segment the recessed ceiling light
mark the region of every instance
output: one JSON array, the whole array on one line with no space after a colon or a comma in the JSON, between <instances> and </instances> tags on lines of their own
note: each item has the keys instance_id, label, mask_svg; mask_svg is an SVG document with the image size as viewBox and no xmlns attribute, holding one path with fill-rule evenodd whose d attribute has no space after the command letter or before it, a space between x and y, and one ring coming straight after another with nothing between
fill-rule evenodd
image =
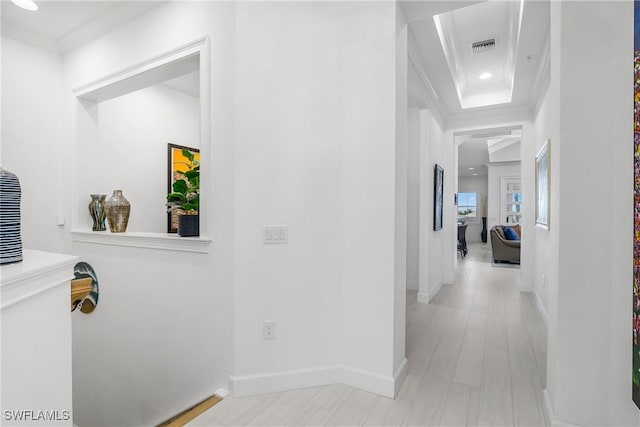
<instances>
[{"instance_id":1,"label":"recessed ceiling light","mask_svg":"<svg viewBox=\"0 0 640 427\"><path fill-rule=\"evenodd\" d=\"M484 80L488 79L492 77L492 74L488 72L484 72L478 76L479 79Z\"/></svg>"},{"instance_id":2,"label":"recessed ceiling light","mask_svg":"<svg viewBox=\"0 0 640 427\"><path fill-rule=\"evenodd\" d=\"M26 10L33 11L37 11L39 8L37 4L31 0L11 0L14 4Z\"/></svg>"},{"instance_id":3,"label":"recessed ceiling light","mask_svg":"<svg viewBox=\"0 0 640 427\"><path fill-rule=\"evenodd\" d=\"M476 168L472 167L467 168L470 170L474 170Z\"/></svg>"},{"instance_id":4,"label":"recessed ceiling light","mask_svg":"<svg viewBox=\"0 0 640 427\"><path fill-rule=\"evenodd\" d=\"M474 173L471 175L476 176L478 175L478 173Z\"/></svg>"}]
</instances>

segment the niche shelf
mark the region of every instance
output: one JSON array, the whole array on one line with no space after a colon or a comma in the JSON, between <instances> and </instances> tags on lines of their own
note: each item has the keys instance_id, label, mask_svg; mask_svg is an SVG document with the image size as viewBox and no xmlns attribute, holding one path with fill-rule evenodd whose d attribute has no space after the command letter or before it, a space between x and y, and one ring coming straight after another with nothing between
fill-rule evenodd
<instances>
[{"instance_id":1,"label":"niche shelf","mask_svg":"<svg viewBox=\"0 0 640 427\"><path fill-rule=\"evenodd\" d=\"M108 231L98 232L94 232L90 230L71 230L73 240L78 242L119 246L144 248L164 250L203 253L208 253L211 240L205 237L181 237L176 234L172 234L141 232L112 233Z\"/></svg>"},{"instance_id":2,"label":"niche shelf","mask_svg":"<svg viewBox=\"0 0 640 427\"><path fill-rule=\"evenodd\" d=\"M201 253L209 253L211 241L210 235L211 227L210 203L213 198L210 182L211 166L209 159L211 147L210 138L210 37L204 37L138 64L79 87L73 91L77 101L76 132L73 155L74 171L72 179L72 202L73 200L71 235L73 241L92 244L106 245ZM87 211L87 198L99 184L98 172L92 167L100 157L100 148L103 143L100 139L98 107L100 103L183 75L194 71L199 71L199 147L201 155L201 195L200 236L196 237L181 237L176 234L161 232L144 232L131 229L124 233L96 232L91 230L91 221ZM135 210L135 200L130 200ZM163 208L159 215L166 215ZM164 182L166 177L158 177ZM167 150L163 147L163 154Z\"/></svg>"}]
</instances>

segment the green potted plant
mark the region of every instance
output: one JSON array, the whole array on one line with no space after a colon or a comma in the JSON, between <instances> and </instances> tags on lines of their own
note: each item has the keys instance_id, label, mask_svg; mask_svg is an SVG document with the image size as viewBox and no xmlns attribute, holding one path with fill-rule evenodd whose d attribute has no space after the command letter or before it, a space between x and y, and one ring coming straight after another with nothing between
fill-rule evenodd
<instances>
[{"instance_id":1,"label":"green potted plant","mask_svg":"<svg viewBox=\"0 0 640 427\"><path fill-rule=\"evenodd\" d=\"M187 159L186 166L186 170L175 171L183 177L176 180L172 186L172 192L167 195L167 207L169 213L178 210L183 212L178 219L178 235L185 237L199 236L199 208L200 186L200 163L188 149L182 149L183 156Z\"/></svg>"}]
</instances>

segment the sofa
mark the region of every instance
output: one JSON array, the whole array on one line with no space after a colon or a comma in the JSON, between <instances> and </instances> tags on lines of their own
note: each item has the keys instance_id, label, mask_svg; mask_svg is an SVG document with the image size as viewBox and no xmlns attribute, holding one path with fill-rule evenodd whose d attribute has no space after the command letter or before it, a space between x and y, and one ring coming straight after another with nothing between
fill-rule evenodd
<instances>
[{"instance_id":1,"label":"sofa","mask_svg":"<svg viewBox=\"0 0 640 427\"><path fill-rule=\"evenodd\" d=\"M520 263L520 247L521 243L520 238L520 226L509 226L515 233L518 239L519 240L508 240L505 234L503 226L498 225L491 228L490 235L494 262L499 262Z\"/></svg>"}]
</instances>

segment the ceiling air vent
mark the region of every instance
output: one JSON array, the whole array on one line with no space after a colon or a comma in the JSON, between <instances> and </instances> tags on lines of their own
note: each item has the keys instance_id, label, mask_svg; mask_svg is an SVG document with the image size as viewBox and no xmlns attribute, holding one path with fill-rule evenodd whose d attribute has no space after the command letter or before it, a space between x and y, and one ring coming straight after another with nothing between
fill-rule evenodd
<instances>
[{"instance_id":1,"label":"ceiling air vent","mask_svg":"<svg viewBox=\"0 0 640 427\"><path fill-rule=\"evenodd\" d=\"M496 44L496 39L494 38L493 38L485 40L471 43L471 49L472 53L477 53L489 51L494 49Z\"/></svg>"}]
</instances>

